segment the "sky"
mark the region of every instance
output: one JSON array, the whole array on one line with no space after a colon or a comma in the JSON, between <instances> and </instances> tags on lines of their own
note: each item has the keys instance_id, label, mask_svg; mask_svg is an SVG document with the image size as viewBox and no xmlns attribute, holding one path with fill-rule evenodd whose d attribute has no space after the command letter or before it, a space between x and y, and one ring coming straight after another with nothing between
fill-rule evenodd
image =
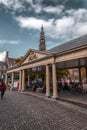
<instances>
[{"instance_id":1,"label":"sky","mask_svg":"<svg viewBox=\"0 0 87 130\"><path fill-rule=\"evenodd\" d=\"M66 42L77 37L87 34L87 0L0 0L0 54L5 55L4 54L4 51L8 51L10 57L17 58L21 56L24 56L29 49L34 49L38 50L39 46L40 33L41 27L43 24L45 34L46 44L46 48L49 49L56 46ZM2 60L1 55L0 55L0 60L1 58Z\"/></svg>"}]
</instances>

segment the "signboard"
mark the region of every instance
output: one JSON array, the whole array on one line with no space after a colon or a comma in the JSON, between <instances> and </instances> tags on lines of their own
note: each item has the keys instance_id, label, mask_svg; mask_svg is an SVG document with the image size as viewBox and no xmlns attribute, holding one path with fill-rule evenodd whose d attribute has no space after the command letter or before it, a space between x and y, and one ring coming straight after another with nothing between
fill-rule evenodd
<instances>
[{"instance_id":1,"label":"signboard","mask_svg":"<svg viewBox=\"0 0 87 130\"><path fill-rule=\"evenodd\" d=\"M14 82L14 88L17 88L18 86L18 81Z\"/></svg>"}]
</instances>

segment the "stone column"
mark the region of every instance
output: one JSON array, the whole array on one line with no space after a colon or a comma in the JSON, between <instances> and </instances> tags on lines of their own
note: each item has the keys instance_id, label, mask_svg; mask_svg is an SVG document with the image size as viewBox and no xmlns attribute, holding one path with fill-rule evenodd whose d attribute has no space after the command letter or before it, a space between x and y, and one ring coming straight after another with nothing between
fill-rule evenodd
<instances>
[{"instance_id":1,"label":"stone column","mask_svg":"<svg viewBox=\"0 0 87 130\"><path fill-rule=\"evenodd\" d=\"M11 86L13 89L14 85L14 72L12 72L12 79Z\"/></svg>"},{"instance_id":2,"label":"stone column","mask_svg":"<svg viewBox=\"0 0 87 130\"><path fill-rule=\"evenodd\" d=\"M87 82L87 66L86 68L86 84Z\"/></svg>"},{"instance_id":3,"label":"stone column","mask_svg":"<svg viewBox=\"0 0 87 130\"><path fill-rule=\"evenodd\" d=\"M7 85L8 81L7 82L8 79L8 74L6 72L5 78L5 82Z\"/></svg>"},{"instance_id":4,"label":"stone column","mask_svg":"<svg viewBox=\"0 0 87 130\"><path fill-rule=\"evenodd\" d=\"M28 87L30 84L30 74L28 72Z\"/></svg>"},{"instance_id":5,"label":"stone column","mask_svg":"<svg viewBox=\"0 0 87 130\"><path fill-rule=\"evenodd\" d=\"M57 83L56 70L56 64L54 62L52 65L52 74L53 78L52 76L53 80L53 97L51 98L57 99L58 98L57 87Z\"/></svg>"},{"instance_id":6,"label":"stone column","mask_svg":"<svg viewBox=\"0 0 87 130\"><path fill-rule=\"evenodd\" d=\"M81 73L81 65L80 61L81 63L80 59L78 59L78 63L79 75L79 82L82 82Z\"/></svg>"},{"instance_id":7,"label":"stone column","mask_svg":"<svg viewBox=\"0 0 87 130\"><path fill-rule=\"evenodd\" d=\"M50 97L50 78L49 69L49 65L46 65L46 97Z\"/></svg>"},{"instance_id":8,"label":"stone column","mask_svg":"<svg viewBox=\"0 0 87 130\"><path fill-rule=\"evenodd\" d=\"M26 71L22 70L22 91L26 90L25 89L25 72Z\"/></svg>"},{"instance_id":9,"label":"stone column","mask_svg":"<svg viewBox=\"0 0 87 130\"><path fill-rule=\"evenodd\" d=\"M36 72L36 80L38 80L39 76L38 77L38 72Z\"/></svg>"},{"instance_id":10,"label":"stone column","mask_svg":"<svg viewBox=\"0 0 87 130\"><path fill-rule=\"evenodd\" d=\"M79 66L79 82L82 82L81 75L81 68Z\"/></svg>"},{"instance_id":11,"label":"stone column","mask_svg":"<svg viewBox=\"0 0 87 130\"><path fill-rule=\"evenodd\" d=\"M22 71L20 69L19 74L19 90L23 89L22 88Z\"/></svg>"}]
</instances>

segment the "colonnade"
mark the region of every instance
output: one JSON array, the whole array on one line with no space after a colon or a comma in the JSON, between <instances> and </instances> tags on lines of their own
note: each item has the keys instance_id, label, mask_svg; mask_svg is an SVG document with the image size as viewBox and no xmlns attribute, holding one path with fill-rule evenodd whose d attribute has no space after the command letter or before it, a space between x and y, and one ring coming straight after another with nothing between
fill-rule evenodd
<instances>
[{"instance_id":1,"label":"colonnade","mask_svg":"<svg viewBox=\"0 0 87 130\"><path fill-rule=\"evenodd\" d=\"M54 62L52 65L52 74L53 88L53 96L52 97L56 99L58 97L57 88L57 81L56 77L57 79L56 72L56 65ZM46 67L46 97L50 97L50 75L49 64L47 64ZM19 90L24 91L25 89L25 69L21 70L19 70ZM12 75L11 78L11 85L13 88L14 82L14 72L12 72L11 75ZM30 82L30 74L28 74L28 86ZM38 80L38 73L36 73L36 77ZM7 73L6 75L6 83L7 81Z\"/></svg>"},{"instance_id":2,"label":"colonnade","mask_svg":"<svg viewBox=\"0 0 87 130\"><path fill-rule=\"evenodd\" d=\"M54 62L52 65L51 63L52 67L52 76L53 90L53 94L52 98L56 98L55 99L58 97L57 84L57 78L56 74L57 74L56 68L56 64ZM50 93L50 66L48 63L45 67L46 67L46 97L50 97L51 96ZM25 89L25 69L21 69L23 70L19 70L19 90L24 91ZM14 72L11 72L11 76L12 74L11 79L11 85L13 88L14 84ZM79 69L79 80L81 83L81 67L77 69ZM30 83L30 75L28 72L28 87ZM86 81L87 79L87 67L85 67L86 71ZM38 72L36 72L36 78L38 81ZM6 73L6 83L7 81L7 77L8 77Z\"/></svg>"}]
</instances>

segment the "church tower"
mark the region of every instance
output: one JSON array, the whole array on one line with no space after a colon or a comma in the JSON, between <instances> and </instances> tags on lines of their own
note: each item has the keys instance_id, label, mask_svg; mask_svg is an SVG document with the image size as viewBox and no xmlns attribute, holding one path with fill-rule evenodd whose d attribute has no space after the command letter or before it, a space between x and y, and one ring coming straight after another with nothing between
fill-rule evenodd
<instances>
[{"instance_id":1,"label":"church tower","mask_svg":"<svg viewBox=\"0 0 87 130\"><path fill-rule=\"evenodd\" d=\"M45 39L43 26L42 24L40 35L40 39L39 50L41 51L45 51L46 50Z\"/></svg>"}]
</instances>

